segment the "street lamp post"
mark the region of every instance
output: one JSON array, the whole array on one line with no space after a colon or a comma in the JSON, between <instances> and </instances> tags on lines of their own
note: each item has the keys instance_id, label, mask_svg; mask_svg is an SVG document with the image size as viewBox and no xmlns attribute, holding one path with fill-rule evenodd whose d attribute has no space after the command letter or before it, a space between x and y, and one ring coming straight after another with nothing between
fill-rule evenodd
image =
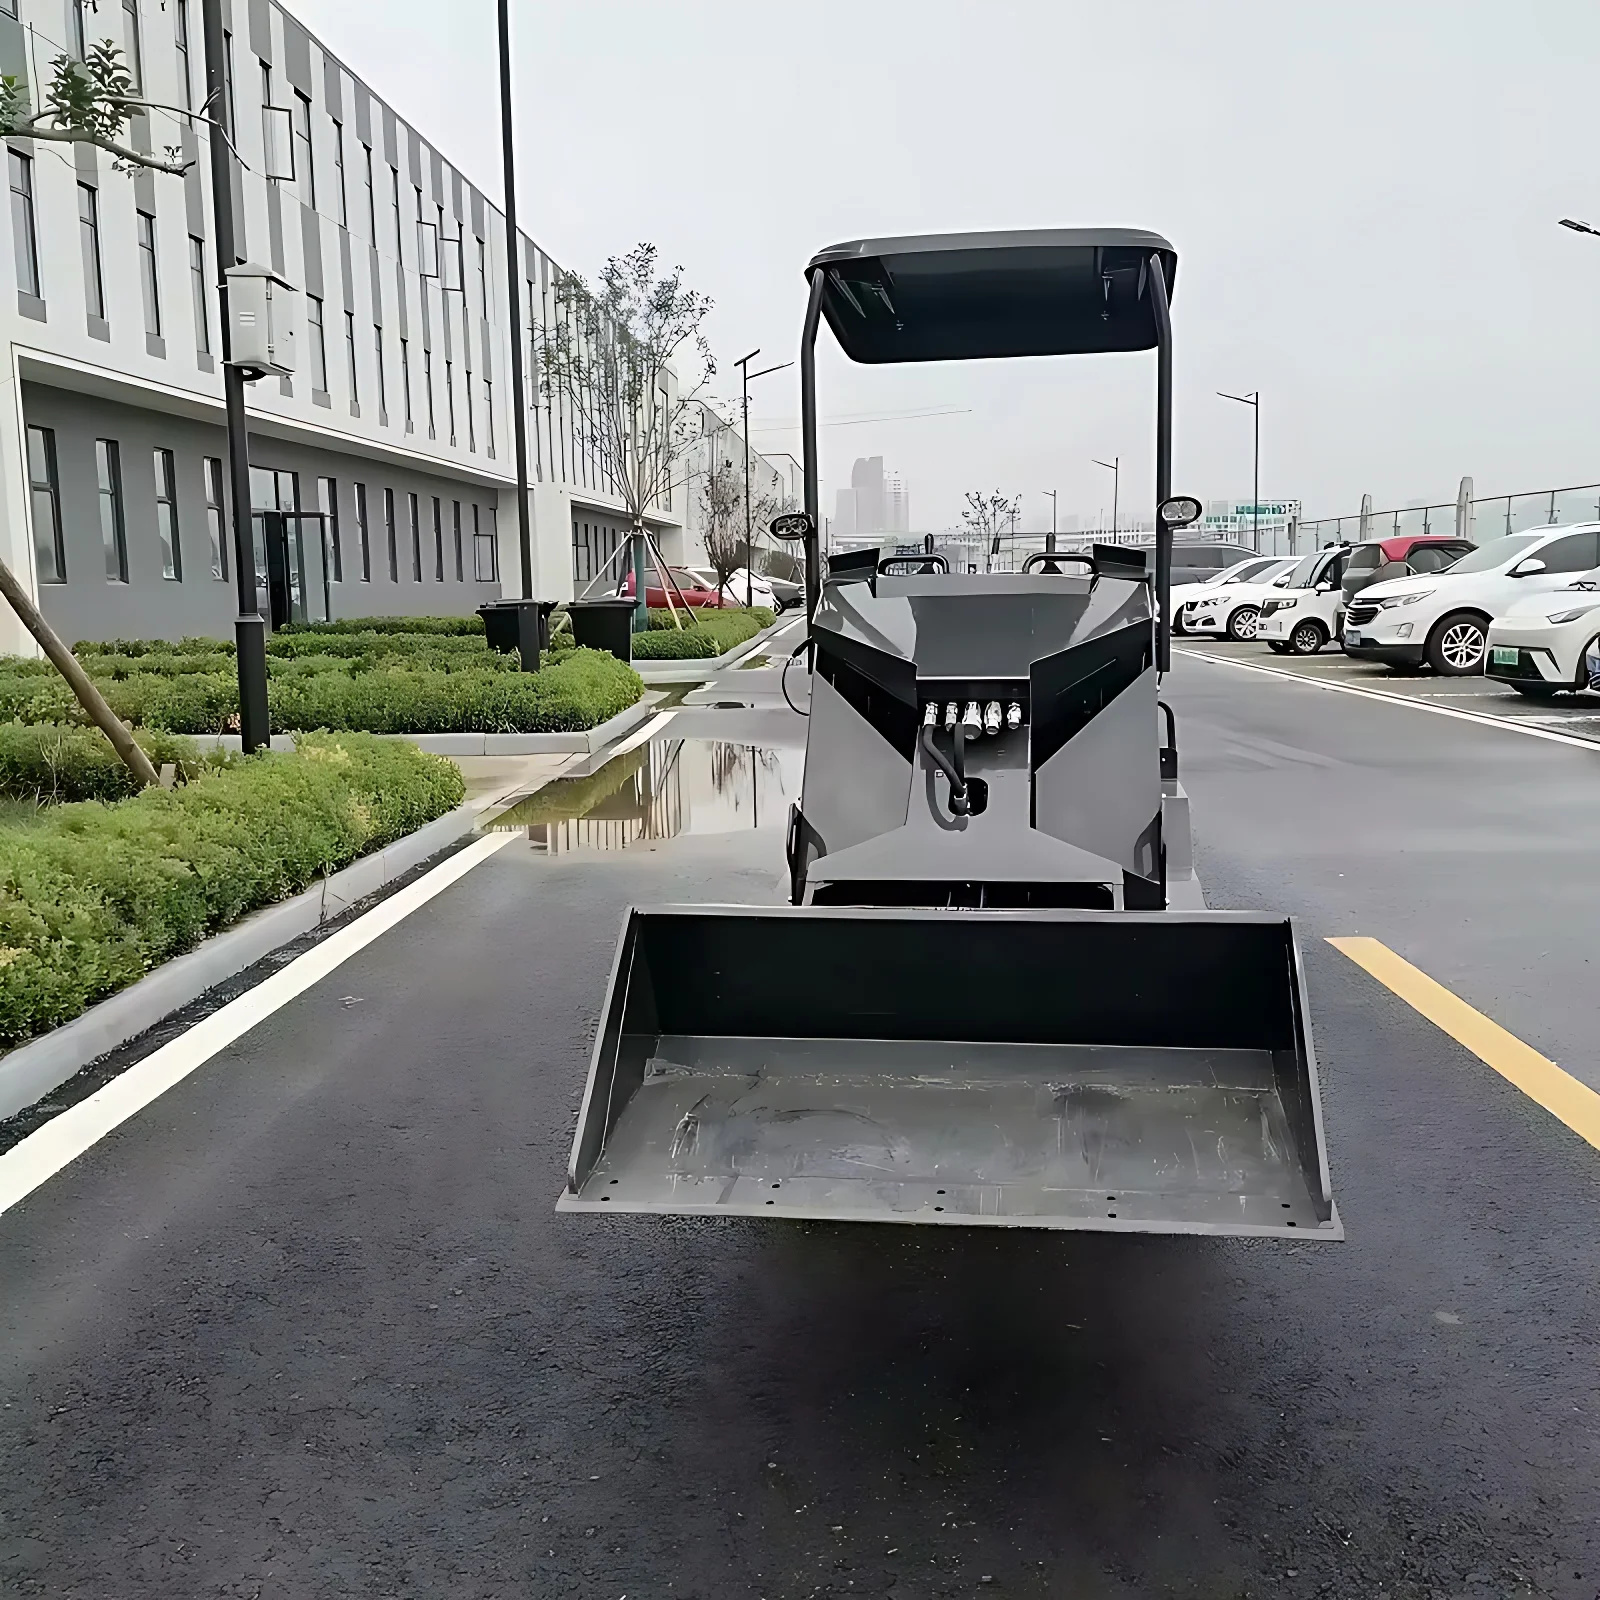
<instances>
[{"instance_id":1,"label":"street lamp post","mask_svg":"<svg viewBox=\"0 0 1600 1600\"><path fill-rule=\"evenodd\" d=\"M1562 218L1558 225L1576 232L1593 235L1600 236L1600 230L1584 221L1568 218Z\"/></svg>"},{"instance_id":2,"label":"street lamp post","mask_svg":"<svg viewBox=\"0 0 1600 1600\"><path fill-rule=\"evenodd\" d=\"M1052 502L1052 522L1047 549L1054 553L1057 543L1057 501L1058 495L1055 489L1043 492L1048 495Z\"/></svg>"},{"instance_id":3,"label":"street lamp post","mask_svg":"<svg viewBox=\"0 0 1600 1600\"><path fill-rule=\"evenodd\" d=\"M498 36L508 301L510 332L510 367L515 459L521 593L524 600L533 598L531 535L528 495L526 414L522 349L520 240L517 222L509 29L509 0L498 0Z\"/></svg>"},{"instance_id":4,"label":"street lamp post","mask_svg":"<svg viewBox=\"0 0 1600 1600\"><path fill-rule=\"evenodd\" d=\"M226 85L226 42L221 0L202 0L202 19L208 106L214 123L209 138L216 263L219 299L231 513L239 614L235 623L241 745L246 754L270 744L265 621L259 610L251 513L249 450L243 369L232 362L228 269L239 264L233 207L234 170L232 108Z\"/></svg>"},{"instance_id":5,"label":"street lamp post","mask_svg":"<svg viewBox=\"0 0 1600 1600\"><path fill-rule=\"evenodd\" d=\"M758 378L791 366L793 362L786 362L762 369L753 374L748 371L748 362L761 352L759 347L734 363L741 368L741 408L744 454L744 489L746 532L746 575L747 609L753 608L753 536L751 510L749 424L748 419L748 383L752 377Z\"/></svg>"},{"instance_id":6,"label":"street lamp post","mask_svg":"<svg viewBox=\"0 0 1600 1600\"><path fill-rule=\"evenodd\" d=\"M1259 390L1246 395L1237 395L1217 390L1218 396L1251 406L1253 411L1254 425L1254 449L1252 513L1253 545L1255 553L1260 554L1259 503L1260 419Z\"/></svg>"},{"instance_id":7,"label":"street lamp post","mask_svg":"<svg viewBox=\"0 0 1600 1600\"><path fill-rule=\"evenodd\" d=\"M1093 463L1114 472L1112 535L1115 541L1118 529L1118 506L1120 482L1120 456L1114 456L1113 461L1108 463L1093 457Z\"/></svg>"}]
</instances>

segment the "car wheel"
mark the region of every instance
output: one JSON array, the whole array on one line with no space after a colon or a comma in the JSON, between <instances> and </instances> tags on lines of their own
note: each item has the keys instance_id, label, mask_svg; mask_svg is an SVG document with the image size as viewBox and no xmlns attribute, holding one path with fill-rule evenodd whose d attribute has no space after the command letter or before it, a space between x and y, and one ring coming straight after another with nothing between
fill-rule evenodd
<instances>
[{"instance_id":1,"label":"car wheel","mask_svg":"<svg viewBox=\"0 0 1600 1600\"><path fill-rule=\"evenodd\" d=\"M1277 640L1269 640L1265 641L1270 651L1280 655L1288 653L1290 647L1286 642Z\"/></svg>"},{"instance_id":2,"label":"car wheel","mask_svg":"<svg viewBox=\"0 0 1600 1600\"><path fill-rule=\"evenodd\" d=\"M1238 642L1247 642L1255 639L1259 626L1260 616L1259 607L1246 605L1238 608L1229 616L1226 630L1228 639Z\"/></svg>"},{"instance_id":3,"label":"car wheel","mask_svg":"<svg viewBox=\"0 0 1600 1600\"><path fill-rule=\"evenodd\" d=\"M1551 700L1565 687L1557 684L1510 681L1508 685L1522 696L1539 700Z\"/></svg>"},{"instance_id":4,"label":"car wheel","mask_svg":"<svg viewBox=\"0 0 1600 1600\"><path fill-rule=\"evenodd\" d=\"M1458 612L1446 615L1434 628L1427 641L1426 658L1436 673L1447 676L1481 674L1486 648L1486 625L1482 617L1469 612Z\"/></svg>"},{"instance_id":5,"label":"car wheel","mask_svg":"<svg viewBox=\"0 0 1600 1600\"><path fill-rule=\"evenodd\" d=\"M1288 641L1289 651L1296 655L1312 655L1318 653L1327 642L1329 637L1328 631L1321 622L1313 618L1308 618L1294 625Z\"/></svg>"}]
</instances>

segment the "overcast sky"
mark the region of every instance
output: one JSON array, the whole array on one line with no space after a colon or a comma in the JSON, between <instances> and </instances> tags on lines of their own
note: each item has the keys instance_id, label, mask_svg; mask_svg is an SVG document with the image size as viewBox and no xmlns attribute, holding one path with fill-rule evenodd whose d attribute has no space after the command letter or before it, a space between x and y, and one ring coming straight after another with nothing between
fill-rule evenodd
<instances>
[{"instance_id":1,"label":"overcast sky","mask_svg":"<svg viewBox=\"0 0 1600 1600\"><path fill-rule=\"evenodd\" d=\"M802 265L818 246L858 236L984 228L1125 225L1163 232L1177 247L1175 488L1208 498L1250 495L1250 414L1213 390L1263 392L1263 497L1300 497L1310 516L1419 500L1452 501L1463 472L1482 494L1600 480L1600 241L1556 228L1565 214L1600 221L1600 4L1585 0L998 0L513 0L521 221L559 261L585 271L646 238L717 300L709 331L725 372L751 346L777 362L794 357L803 305ZM864 369L845 363L823 333L820 379L825 511L856 455L880 454L908 480L915 528L953 525L965 488L1021 493L1029 526L1049 525L1045 489L1059 489L1063 514L1109 508L1109 477L1090 458L1122 456L1125 508L1150 512L1153 356ZM492 0L288 0L309 27L488 193L500 195ZM763 379L752 405L757 445L797 450L797 381L792 370ZM943 408L943 417L841 420Z\"/></svg>"}]
</instances>

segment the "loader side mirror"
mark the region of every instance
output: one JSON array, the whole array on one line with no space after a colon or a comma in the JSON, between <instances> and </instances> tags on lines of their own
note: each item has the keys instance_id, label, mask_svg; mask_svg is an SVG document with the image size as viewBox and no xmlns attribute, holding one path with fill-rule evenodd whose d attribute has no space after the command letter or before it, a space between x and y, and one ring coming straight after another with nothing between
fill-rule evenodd
<instances>
[{"instance_id":1,"label":"loader side mirror","mask_svg":"<svg viewBox=\"0 0 1600 1600\"><path fill-rule=\"evenodd\" d=\"M773 537L791 542L803 540L811 536L814 531L814 524L809 514L803 511L782 513L769 523L769 531Z\"/></svg>"},{"instance_id":2,"label":"loader side mirror","mask_svg":"<svg viewBox=\"0 0 1600 1600\"><path fill-rule=\"evenodd\" d=\"M1174 496L1162 502L1159 509L1160 519L1170 528L1186 527L1199 520L1202 514L1202 505L1196 498L1189 496Z\"/></svg>"}]
</instances>

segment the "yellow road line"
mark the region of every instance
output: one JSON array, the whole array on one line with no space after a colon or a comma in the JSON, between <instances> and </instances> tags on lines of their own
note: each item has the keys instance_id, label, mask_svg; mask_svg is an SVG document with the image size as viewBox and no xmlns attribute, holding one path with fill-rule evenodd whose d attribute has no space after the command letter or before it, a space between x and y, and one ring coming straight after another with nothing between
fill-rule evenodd
<instances>
[{"instance_id":1,"label":"yellow road line","mask_svg":"<svg viewBox=\"0 0 1600 1600\"><path fill-rule=\"evenodd\" d=\"M1600 1150L1600 1095L1372 937L1331 937L1328 942L1594 1147Z\"/></svg>"}]
</instances>

